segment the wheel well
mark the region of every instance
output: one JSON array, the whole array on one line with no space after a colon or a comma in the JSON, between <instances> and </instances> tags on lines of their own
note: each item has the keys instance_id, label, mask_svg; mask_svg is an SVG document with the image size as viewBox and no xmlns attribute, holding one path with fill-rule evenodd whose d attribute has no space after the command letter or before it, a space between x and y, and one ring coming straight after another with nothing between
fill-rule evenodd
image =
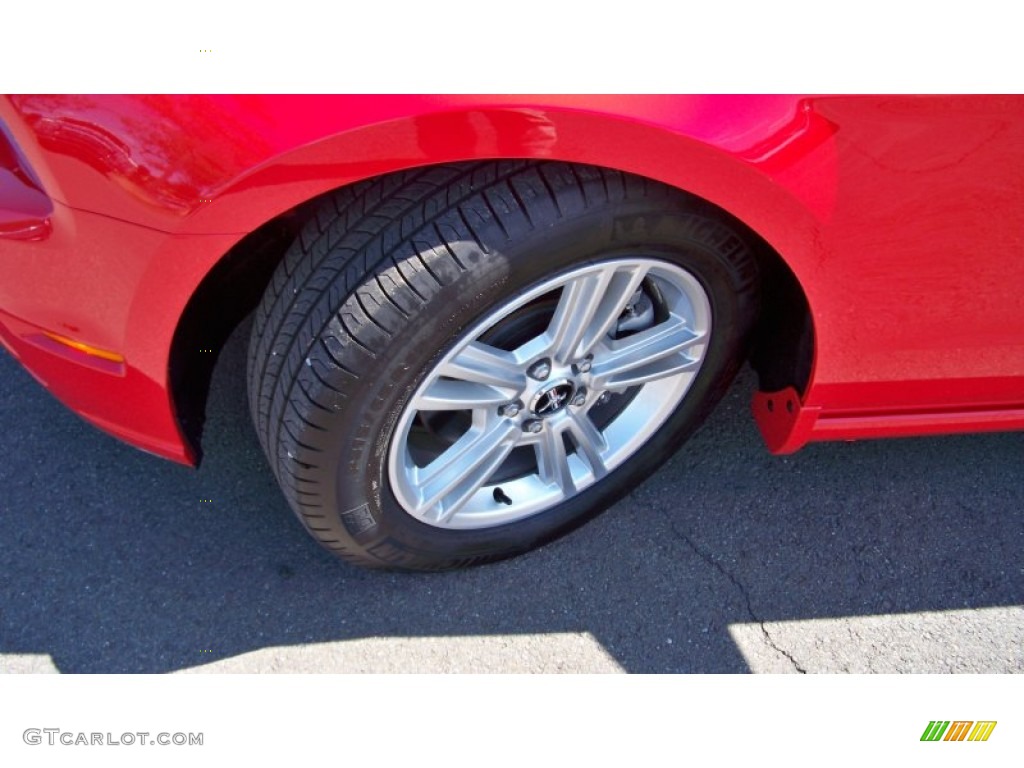
<instances>
[{"instance_id":1,"label":"wheel well","mask_svg":"<svg viewBox=\"0 0 1024 768\"><path fill-rule=\"evenodd\" d=\"M172 399L182 432L198 462L202 459L201 441L212 372L219 354L231 332L257 306L277 266L307 220L331 191L312 199L272 219L243 238L221 258L196 289L182 314L170 349L169 372ZM751 342L750 361L758 375L760 390L772 392L791 386L802 394L810 378L814 346L813 323L805 293L783 258L761 237L730 213L684 190L678 190L712 208L715 213L744 234L754 250L761 274L761 309ZM647 178L649 184L663 184Z\"/></svg>"},{"instance_id":2,"label":"wheel well","mask_svg":"<svg viewBox=\"0 0 1024 768\"><path fill-rule=\"evenodd\" d=\"M776 392L791 386L803 397L810 379L814 360L815 340L812 314L804 291L794 274L780 255L755 233L755 249L761 271L761 312L754 332L749 361L758 375L759 390L766 392Z\"/></svg>"},{"instance_id":3,"label":"wheel well","mask_svg":"<svg viewBox=\"0 0 1024 768\"><path fill-rule=\"evenodd\" d=\"M314 208L317 201L313 200L278 216L247 235L226 253L201 282L187 304L175 332L169 359L169 377L173 404L182 432L198 464L202 457L201 441L211 377L218 356L231 333L257 305L276 267Z\"/></svg>"}]
</instances>

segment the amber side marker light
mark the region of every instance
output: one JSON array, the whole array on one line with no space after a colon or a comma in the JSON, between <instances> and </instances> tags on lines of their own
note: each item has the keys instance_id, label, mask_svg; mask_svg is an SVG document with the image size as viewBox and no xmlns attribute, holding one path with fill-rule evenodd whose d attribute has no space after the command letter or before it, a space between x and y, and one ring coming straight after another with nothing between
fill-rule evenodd
<instances>
[{"instance_id":1,"label":"amber side marker light","mask_svg":"<svg viewBox=\"0 0 1024 768\"><path fill-rule=\"evenodd\" d=\"M45 336L54 341L78 351L101 359L120 364L124 363L125 359L122 355L95 347L48 331L44 331Z\"/></svg>"}]
</instances>

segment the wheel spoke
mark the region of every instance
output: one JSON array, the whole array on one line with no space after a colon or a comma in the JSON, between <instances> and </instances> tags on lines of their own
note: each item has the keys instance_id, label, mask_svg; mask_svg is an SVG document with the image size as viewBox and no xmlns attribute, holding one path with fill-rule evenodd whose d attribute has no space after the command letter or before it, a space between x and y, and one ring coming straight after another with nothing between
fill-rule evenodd
<instances>
[{"instance_id":1,"label":"wheel spoke","mask_svg":"<svg viewBox=\"0 0 1024 768\"><path fill-rule=\"evenodd\" d=\"M607 448L607 444L602 434L584 412L570 415L568 427L571 437L577 448L577 452L589 466L596 480L608 473L602 454Z\"/></svg>"},{"instance_id":2,"label":"wheel spoke","mask_svg":"<svg viewBox=\"0 0 1024 768\"><path fill-rule=\"evenodd\" d=\"M487 420L482 427L473 427L426 467L418 468L413 474L419 502L416 513L438 523L446 523L458 511L501 465L517 443L520 430L516 424L503 419Z\"/></svg>"},{"instance_id":3,"label":"wheel spoke","mask_svg":"<svg viewBox=\"0 0 1024 768\"><path fill-rule=\"evenodd\" d=\"M647 273L647 267L642 265L632 265L624 267L609 266L599 271L588 273L569 282L564 286L548 330L552 346L552 356L557 363L566 364L585 356L597 342L607 334L620 316Z\"/></svg>"},{"instance_id":4,"label":"wheel spoke","mask_svg":"<svg viewBox=\"0 0 1024 768\"><path fill-rule=\"evenodd\" d=\"M592 386L597 389L614 389L644 384L698 367L702 357L691 358L684 353L686 349L706 340L706 333L695 332L680 318L672 315L669 320L658 325L609 345L610 351L599 356L592 369Z\"/></svg>"},{"instance_id":5,"label":"wheel spoke","mask_svg":"<svg viewBox=\"0 0 1024 768\"><path fill-rule=\"evenodd\" d=\"M489 345L473 340L467 345L452 359L438 367L437 373L450 378L498 387L509 390L509 394L520 391L525 383L525 373L513 354Z\"/></svg>"},{"instance_id":6,"label":"wheel spoke","mask_svg":"<svg viewBox=\"0 0 1024 768\"><path fill-rule=\"evenodd\" d=\"M441 378L432 382L423 393L413 401L412 405L416 410L435 411L468 410L491 407L509 402L509 394L495 387L480 383Z\"/></svg>"},{"instance_id":7,"label":"wheel spoke","mask_svg":"<svg viewBox=\"0 0 1024 768\"><path fill-rule=\"evenodd\" d=\"M571 473L562 433L552 429L545 429L539 442L535 445L539 476L542 481L549 485L554 484L559 488L564 496L569 496L575 493L575 486Z\"/></svg>"}]
</instances>

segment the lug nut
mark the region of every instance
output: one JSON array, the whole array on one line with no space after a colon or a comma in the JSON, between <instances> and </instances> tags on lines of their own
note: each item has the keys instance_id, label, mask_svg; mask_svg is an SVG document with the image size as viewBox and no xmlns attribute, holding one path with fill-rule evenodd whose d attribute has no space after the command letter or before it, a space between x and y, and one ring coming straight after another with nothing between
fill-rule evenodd
<instances>
[{"instance_id":1,"label":"lug nut","mask_svg":"<svg viewBox=\"0 0 1024 768\"><path fill-rule=\"evenodd\" d=\"M595 404L598 405L603 405L609 401L611 395L607 392L602 392L598 398Z\"/></svg>"},{"instance_id":2,"label":"lug nut","mask_svg":"<svg viewBox=\"0 0 1024 768\"><path fill-rule=\"evenodd\" d=\"M588 356L579 362L575 367L578 373L587 373L591 370L592 366L592 356L588 354Z\"/></svg>"},{"instance_id":3,"label":"lug nut","mask_svg":"<svg viewBox=\"0 0 1024 768\"><path fill-rule=\"evenodd\" d=\"M580 407L584 405L587 398L587 394L585 388L580 388L576 393L572 399L570 404L576 407Z\"/></svg>"},{"instance_id":4,"label":"lug nut","mask_svg":"<svg viewBox=\"0 0 1024 768\"><path fill-rule=\"evenodd\" d=\"M547 379L551 373L551 364L549 359L543 359L533 364L527 371L527 375L531 378L542 381Z\"/></svg>"},{"instance_id":5,"label":"lug nut","mask_svg":"<svg viewBox=\"0 0 1024 768\"><path fill-rule=\"evenodd\" d=\"M514 401L501 406L498 410L499 415L505 417L514 417L518 415L522 408L522 403L519 401Z\"/></svg>"},{"instance_id":6,"label":"lug nut","mask_svg":"<svg viewBox=\"0 0 1024 768\"><path fill-rule=\"evenodd\" d=\"M527 420L523 425L523 431L534 434L541 432L543 428L543 424L541 420L537 419Z\"/></svg>"}]
</instances>

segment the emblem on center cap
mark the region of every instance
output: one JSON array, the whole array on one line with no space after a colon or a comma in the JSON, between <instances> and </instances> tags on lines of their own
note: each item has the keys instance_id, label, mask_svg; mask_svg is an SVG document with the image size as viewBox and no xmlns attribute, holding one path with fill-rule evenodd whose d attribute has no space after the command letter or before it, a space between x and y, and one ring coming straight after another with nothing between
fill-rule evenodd
<instances>
[{"instance_id":1,"label":"emblem on center cap","mask_svg":"<svg viewBox=\"0 0 1024 768\"><path fill-rule=\"evenodd\" d=\"M574 386L567 379L551 384L536 395L531 404L531 410L535 415L544 417L549 416L565 408L571 399L574 392Z\"/></svg>"}]
</instances>

